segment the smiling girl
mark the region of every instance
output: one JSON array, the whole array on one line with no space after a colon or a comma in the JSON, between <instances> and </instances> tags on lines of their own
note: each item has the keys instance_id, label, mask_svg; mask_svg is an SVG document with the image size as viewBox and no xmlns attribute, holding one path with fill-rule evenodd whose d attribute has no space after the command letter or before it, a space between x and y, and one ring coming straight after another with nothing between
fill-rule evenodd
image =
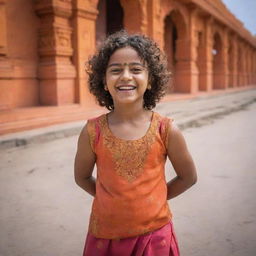
<instances>
[{"instance_id":1,"label":"smiling girl","mask_svg":"<svg viewBox=\"0 0 256 256\"><path fill-rule=\"evenodd\" d=\"M108 37L99 52L90 59L88 63L89 86L92 94L96 96L99 104L106 107L110 112L88 121L86 125L80 134L75 162L75 180L79 186L94 197L88 232L84 249L84 256L104 255L109 256L156 256L179 255L179 250L172 223L172 215L167 201L181 194L195 183L197 178L195 167L183 137L180 131L171 119L162 116L152 110L164 94L169 77L164 56L154 41L143 35L130 35L122 31ZM168 156L176 172L176 177L167 183L165 179L165 163ZM96 163L97 169L97 180L91 175Z\"/></svg>"}]
</instances>

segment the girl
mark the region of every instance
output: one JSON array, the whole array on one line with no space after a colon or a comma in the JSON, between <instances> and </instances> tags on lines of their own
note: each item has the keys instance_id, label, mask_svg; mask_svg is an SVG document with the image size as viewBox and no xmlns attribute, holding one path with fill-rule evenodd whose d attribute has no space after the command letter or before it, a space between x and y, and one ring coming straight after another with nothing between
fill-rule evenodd
<instances>
[{"instance_id":1,"label":"girl","mask_svg":"<svg viewBox=\"0 0 256 256\"><path fill-rule=\"evenodd\" d=\"M171 120L152 111L156 104L164 94L169 77L165 59L155 42L145 36L139 35L130 35L123 31L110 35L98 53L91 58L88 63L88 70L90 91L97 99L100 105L106 107L110 112L88 121L86 125L80 134L75 162L75 181L83 189L94 197L88 231L83 256L133 256L156 256L179 255L179 251L171 220L172 216L167 201L181 194L195 183L197 178L195 167L183 137L181 133ZM164 167L167 155L173 166L177 176L166 184ZM92 175L95 163L97 167L97 180Z\"/></svg>"}]
</instances>

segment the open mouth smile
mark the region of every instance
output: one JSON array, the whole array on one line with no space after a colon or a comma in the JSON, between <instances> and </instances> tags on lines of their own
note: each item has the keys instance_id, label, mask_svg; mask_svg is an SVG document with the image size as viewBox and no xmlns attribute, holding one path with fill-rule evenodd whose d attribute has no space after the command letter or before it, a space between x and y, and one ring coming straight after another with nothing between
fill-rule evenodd
<instances>
[{"instance_id":1,"label":"open mouth smile","mask_svg":"<svg viewBox=\"0 0 256 256\"><path fill-rule=\"evenodd\" d=\"M119 86L118 85L117 90L122 91L126 91L135 90L136 88L136 86L126 85L121 85L123 86Z\"/></svg>"}]
</instances>

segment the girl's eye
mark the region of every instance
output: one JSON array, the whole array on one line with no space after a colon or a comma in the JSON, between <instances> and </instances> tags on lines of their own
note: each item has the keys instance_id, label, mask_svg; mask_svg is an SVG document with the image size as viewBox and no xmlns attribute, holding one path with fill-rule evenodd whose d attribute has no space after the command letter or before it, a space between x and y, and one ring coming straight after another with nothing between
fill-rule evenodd
<instances>
[{"instance_id":1,"label":"girl's eye","mask_svg":"<svg viewBox=\"0 0 256 256\"><path fill-rule=\"evenodd\" d=\"M110 71L110 72L116 74L122 72L122 70L120 69L113 69L111 70Z\"/></svg>"},{"instance_id":2,"label":"girl's eye","mask_svg":"<svg viewBox=\"0 0 256 256\"><path fill-rule=\"evenodd\" d=\"M142 72L142 69L140 68L133 68L130 70L134 73L138 73Z\"/></svg>"}]
</instances>

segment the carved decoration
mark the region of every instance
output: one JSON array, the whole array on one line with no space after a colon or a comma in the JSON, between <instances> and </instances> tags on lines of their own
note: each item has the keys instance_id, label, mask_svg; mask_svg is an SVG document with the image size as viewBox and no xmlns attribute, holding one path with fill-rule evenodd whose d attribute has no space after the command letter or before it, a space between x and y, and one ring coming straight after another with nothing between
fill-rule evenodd
<instances>
[{"instance_id":1,"label":"carved decoration","mask_svg":"<svg viewBox=\"0 0 256 256\"><path fill-rule=\"evenodd\" d=\"M147 29L147 2L149 1L145 0L140 0L139 3L140 3L141 15L141 31L144 33L146 33Z\"/></svg>"},{"instance_id":2,"label":"carved decoration","mask_svg":"<svg viewBox=\"0 0 256 256\"><path fill-rule=\"evenodd\" d=\"M40 17L42 21L41 23L41 27L39 30L39 52L42 57L46 55L54 58L59 55L62 56L71 56L73 51L71 41L72 29L69 23L69 19L72 13L72 0L57 0L53 2L46 0L37 0L35 8L36 8L36 12ZM54 18L58 16L58 19Z\"/></svg>"},{"instance_id":3,"label":"carved decoration","mask_svg":"<svg viewBox=\"0 0 256 256\"><path fill-rule=\"evenodd\" d=\"M56 0L52 2L48 0L36 0L35 3L35 9L38 16L51 15L56 15L62 17L68 18L71 17L72 13L72 1L70 0Z\"/></svg>"},{"instance_id":4,"label":"carved decoration","mask_svg":"<svg viewBox=\"0 0 256 256\"><path fill-rule=\"evenodd\" d=\"M71 30L67 31L68 30L57 29L56 32L56 40L57 38L56 42L57 46L65 47L67 48L71 48Z\"/></svg>"},{"instance_id":5,"label":"carved decoration","mask_svg":"<svg viewBox=\"0 0 256 256\"><path fill-rule=\"evenodd\" d=\"M97 19L98 11L95 9L88 10L84 10L80 9L81 10L77 10L76 13L77 16L80 17L91 20L95 21Z\"/></svg>"},{"instance_id":6,"label":"carved decoration","mask_svg":"<svg viewBox=\"0 0 256 256\"><path fill-rule=\"evenodd\" d=\"M100 0L87 0L91 6L92 7L96 9L97 9L98 1Z\"/></svg>"},{"instance_id":7,"label":"carved decoration","mask_svg":"<svg viewBox=\"0 0 256 256\"><path fill-rule=\"evenodd\" d=\"M6 17L5 6L5 2L0 2L0 56L5 56L7 53L7 42L6 25Z\"/></svg>"}]
</instances>

